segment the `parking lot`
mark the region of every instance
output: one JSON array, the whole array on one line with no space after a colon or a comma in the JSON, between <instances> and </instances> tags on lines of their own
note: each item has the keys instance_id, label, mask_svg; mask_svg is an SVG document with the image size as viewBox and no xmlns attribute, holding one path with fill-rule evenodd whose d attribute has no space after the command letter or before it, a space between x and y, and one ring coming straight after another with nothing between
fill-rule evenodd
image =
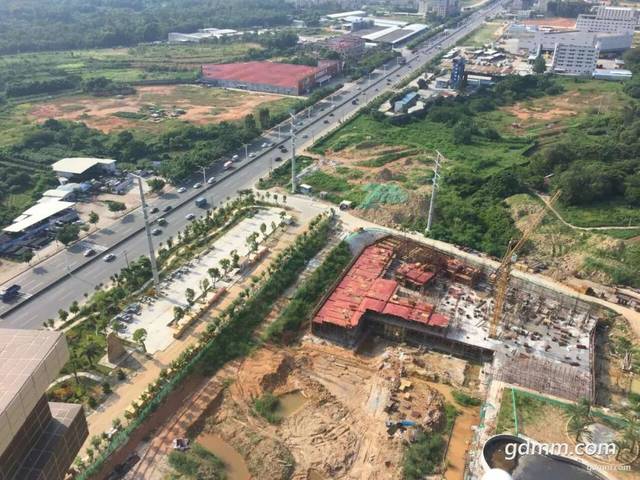
<instances>
[{"instance_id":1,"label":"parking lot","mask_svg":"<svg viewBox=\"0 0 640 480\"><path fill-rule=\"evenodd\" d=\"M197 296L201 293L200 282L205 278L209 278L208 269L214 267L220 268L220 260L230 257L231 250L235 250L242 257L250 252L245 240L254 232L259 234L259 242L264 239L260 232L260 225L264 223L267 227L267 236L272 232L271 222L280 225L280 209L269 209L260 211L254 217L242 220L239 224L232 228L222 237L216 241L212 249L200 257L195 257L186 265L167 278L161 281L159 297L147 304L142 304L140 314L131 316L130 323L123 324L126 328L120 335L132 341L133 332L140 328L144 328L148 334L145 344L148 352L152 353L166 349L174 339L173 334L176 330L169 325L174 315L173 310L176 305L183 308L189 306L184 295L187 288L193 289ZM219 281L216 286L230 286L236 279L231 272L227 281Z\"/></svg>"}]
</instances>

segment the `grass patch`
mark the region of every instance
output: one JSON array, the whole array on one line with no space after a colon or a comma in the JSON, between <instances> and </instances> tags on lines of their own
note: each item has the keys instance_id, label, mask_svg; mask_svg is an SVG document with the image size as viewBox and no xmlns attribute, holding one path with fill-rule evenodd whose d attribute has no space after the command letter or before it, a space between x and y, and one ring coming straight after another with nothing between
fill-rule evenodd
<instances>
[{"instance_id":1,"label":"grass patch","mask_svg":"<svg viewBox=\"0 0 640 480\"><path fill-rule=\"evenodd\" d=\"M277 396L267 392L253 401L253 408L256 414L257 414L272 424L279 424L282 418L276 413L280 402Z\"/></svg>"},{"instance_id":2,"label":"grass patch","mask_svg":"<svg viewBox=\"0 0 640 480\"><path fill-rule=\"evenodd\" d=\"M585 227L616 226L633 226L640 225L640 209L629 206L618 201L611 201L602 203L585 206L571 206L559 205L556 208L563 218L568 222L576 226Z\"/></svg>"},{"instance_id":3,"label":"grass patch","mask_svg":"<svg viewBox=\"0 0 640 480\"><path fill-rule=\"evenodd\" d=\"M225 465L223 461L196 442L189 450L184 452L174 451L170 453L168 459L170 465L176 473L168 477L172 479L192 479L223 480L227 478L225 472Z\"/></svg>"},{"instance_id":4,"label":"grass patch","mask_svg":"<svg viewBox=\"0 0 640 480\"><path fill-rule=\"evenodd\" d=\"M424 478L428 475L433 474L440 465L445 447L445 442L441 434L435 433L428 433L420 432L417 436L415 441L409 445L405 451L403 462L403 480L420 480Z\"/></svg>"},{"instance_id":5,"label":"grass patch","mask_svg":"<svg viewBox=\"0 0 640 480\"><path fill-rule=\"evenodd\" d=\"M497 22L486 22L478 29L466 40L462 43L466 46L477 47L481 47L486 44L496 41L496 33L501 26L501 23Z\"/></svg>"},{"instance_id":6,"label":"grass patch","mask_svg":"<svg viewBox=\"0 0 640 480\"><path fill-rule=\"evenodd\" d=\"M381 167L387 164L395 161L404 157L408 157L416 154L418 150L412 149L404 150L393 152L386 153L373 159L357 162L356 165L364 167L368 167L373 168Z\"/></svg>"},{"instance_id":7,"label":"grass patch","mask_svg":"<svg viewBox=\"0 0 640 480\"><path fill-rule=\"evenodd\" d=\"M469 407L470 406L478 406L482 404L482 400L476 397L469 395L464 392L457 390L452 391L452 395L456 402L461 405Z\"/></svg>"},{"instance_id":8,"label":"grass patch","mask_svg":"<svg viewBox=\"0 0 640 480\"><path fill-rule=\"evenodd\" d=\"M269 174L266 178L260 178L256 188L266 190L277 186L282 187L290 187L291 183L291 160L289 159L273 170ZM309 166L314 162L313 158L306 156L296 156L296 169L298 172Z\"/></svg>"}]
</instances>

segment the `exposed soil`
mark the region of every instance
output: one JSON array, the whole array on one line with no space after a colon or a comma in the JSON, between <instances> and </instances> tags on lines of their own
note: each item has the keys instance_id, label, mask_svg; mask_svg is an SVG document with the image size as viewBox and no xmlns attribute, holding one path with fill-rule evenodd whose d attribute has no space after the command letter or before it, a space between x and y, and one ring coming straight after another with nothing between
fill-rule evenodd
<instances>
[{"instance_id":1,"label":"exposed soil","mask_svg":"<svg viewBox=\"0 0 640 480\"><path fill-rule=\"evenodd\" d=\"M84 122L90 127L106 132L144 126L152 127L163 120L154 118L137 119L121 118L115 115L121 112L137 114L154 105L169 111L176 107L186 112L176 118L196 124L203 124L239 120L262 104L273 102L283 98L278 95L229 91L208 97L210 90L205 87L189 85L170 85L168 86L149 86L137 87L135 95L103 98L84 96L65 97L37 104L29 113L38 121L42 122L50 118Z\"/></svg>"},{"instance_id":2,"label":"exposed soil","mask_svg":"<svg viewBox=\"0 0 640 480\"><path fill-rule=\"evenodd\" d=\"M559 28L573 29L576 25L576 18L552 17L554 18L530 19L521 20L523 24L530 25L534 25L547 26Z\"/></svg>"}]
</instances>

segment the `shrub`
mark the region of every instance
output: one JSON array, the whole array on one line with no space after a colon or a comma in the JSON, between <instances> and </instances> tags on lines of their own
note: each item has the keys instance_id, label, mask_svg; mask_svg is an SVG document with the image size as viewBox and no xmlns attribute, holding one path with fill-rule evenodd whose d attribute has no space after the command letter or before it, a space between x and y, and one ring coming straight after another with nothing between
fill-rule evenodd
<instances>
[{"instance_id":1,"label":"shrub","mask_svg":"<svg viewBox=\"0 0 640 480\"><path fill-rule=\"evenodd\" d=\"M463 406L478 406L482 403L481 399L469 395L461 391L457 390L452 392L453 397L457 403Z\"/></svg>"},{"instance_id":2,"label":"shrub","mask_svg":"<svg viewBox=\"0 0 640 480\"><path fill-rule=\"evenodd\" d=\"M276 411L279 404L279 398L270 393L266 393L255 399L253 405L255 412L259 415L266 419L269 423L276 424L280 422L281 418L277 415Z\"/></svg>"}]
</instances>

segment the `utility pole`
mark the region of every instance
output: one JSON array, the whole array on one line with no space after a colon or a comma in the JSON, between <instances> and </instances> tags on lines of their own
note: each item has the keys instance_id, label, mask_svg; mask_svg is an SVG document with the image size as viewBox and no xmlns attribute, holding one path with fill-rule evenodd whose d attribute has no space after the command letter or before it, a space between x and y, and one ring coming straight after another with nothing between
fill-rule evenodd
<instances>
[{"instance_id":1,"label":"utility pole","mask_svg":"<svg viewBox=\"0 0 640 480\"><path fill-rule=\"evenodd\" d=\"M137 175L133 175L138 181L139 190L141 201L146 233L148 242L149 254L153 277L154 283L156 286L159 285L159 278L156 260L154 250L150 227L148 219L147 206L144 197L142 182L142 177Z\"/></svg>"},{"instance_id":2,"label":"utility pole","mask_svg":"<svg viewBox=\"0 0 640 480\"><path fill-rule=\"evenodd\" d=\"M244 144L245 152L245 162L248 158L248 144Z\"/></svg>"},{"instance_id":3,"label":"utility pole","mask_svg":"<svg viewBox=\"0 0 640 480\"><path fill-rule=\"evenodd\" d=\"M291 176L292 190L292 194L296 193L296 185L295 162L295 120L296 118L294 113L290 113L291 119Z\"/></svg>"},{"instance_id":4,"label":"utility pole","mask_svg":"<svg viewBox=\"0 0 640 480\"><path fill-rule=\"evenodd\" d=\"M440 152L436 151L437 155L435 160L434 175L432 181L432 193L430 201L426 231L427 233L430 231L432 223L433 213L435 205L436 192L439 187L438 181L440 176L439 171L440 166L443 158Z\"/></svg>"},{"instance_id":5,"label":"utility pole","mask_svg":"<svg viewBox=\"0 0 640 480\"><path fill-rule=\"evenodd\" d=\"M206 174L206 167L202 167L203 177L203 185L206 185L207 181Z\"/></svg>"}]
</instances>

